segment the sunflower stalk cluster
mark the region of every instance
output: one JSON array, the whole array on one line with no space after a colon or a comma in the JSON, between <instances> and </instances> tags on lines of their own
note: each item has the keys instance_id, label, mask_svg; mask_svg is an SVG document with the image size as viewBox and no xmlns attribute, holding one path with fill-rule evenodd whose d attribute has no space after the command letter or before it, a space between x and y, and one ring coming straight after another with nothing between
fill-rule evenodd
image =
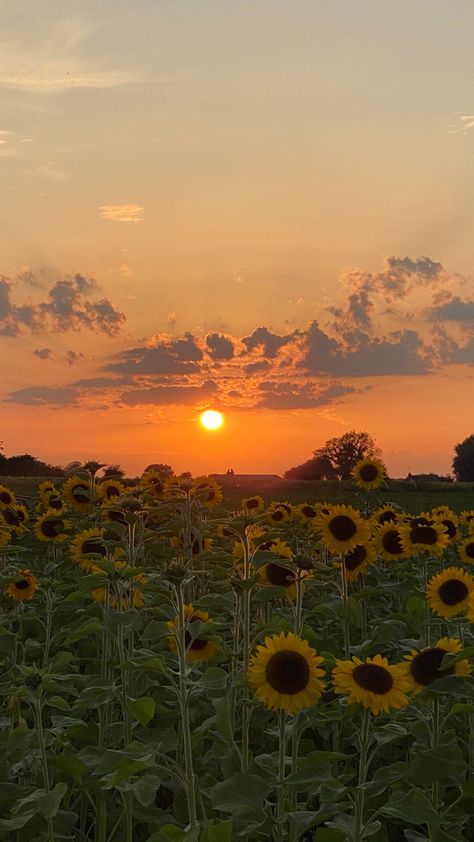
<instances>
[{"instance_id":1,"label":"sunflower stalk cluster","mask_svg":"<svg viewBox=\"0 0 474 842\"><path fill-rule=\"evenodd\" d=\"M414 515L383 499L384 469L373 459L357 467L353 479L367 498L359 509L356 490L351 503L265 501L262 495L247 496L232 509L212 477L166 479L149 470L133 488L112 477L100 478L100 464L77 467L61 486L46 481L28 506L18 504L13 490L0 486L2 560L0 713L3 786L0 790L0 837L17 842L70 839L86 842L196 842L252 840L267 842L394 840L456 842L472 839L471 800L474 754L472 735L474 635L474 512L455 513L444 505Z\"/></svg>"}]
</instances>

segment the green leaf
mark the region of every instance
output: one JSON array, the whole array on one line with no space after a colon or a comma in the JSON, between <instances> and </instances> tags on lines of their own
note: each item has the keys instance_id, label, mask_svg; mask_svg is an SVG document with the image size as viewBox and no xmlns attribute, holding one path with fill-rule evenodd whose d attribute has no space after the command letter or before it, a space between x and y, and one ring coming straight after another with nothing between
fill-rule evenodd
<instances>
[{"instance_id":1,"label":"green leaf","mask_svg":"<svg viewBox=\"0 0 474 842\"><path fill-rule=\"evenodd\" d=\"M38 798L38 808L39 810L45 818L52 818L57 815L62 799L67 790L67 784L60 782L50 792L46 793Z\"/></svg>"},{"instance_id":2,"label":"green leaf","mask_svg":"<svg viewBox=\"0 0 474 842\"><path fill-rule=\"evenodd\" d=\"M71 707L66 700L59 696L52 696L47 699L47 703L50 707L54 707L64 711L70 711Z\"/></svg>"},{"instance_id":3,"label":"green leaf","mask_svg":"<svg viewBox=\"0 0 474 842\"><path fill-rule=\"evenodd\" d=\"M218 667L212 666L207 668L203 675L196 683L200 686L206 689L224 690L227 682L227 675L226 671Z\"/></svg>"},{"instance_id":4,"label":"green leaf","mask_svg":"<svg viewBox=\"0 0 474 842\"><path fill-rule=\"evenodd\" d=\"M149 774L145 774L130 786L138 802L143 806L147 807L153 804L156 796L157 791L161 783L161 779L156 775Z\"/></svg>"},{"instance_id":5,"label":"green leaf","mask_svg":"<svg viewBox=\"0 0 474 842\"><path fill-rule=\"evenodd\" d=\"M102 633L103 629L103 623L97 618L91 618L84 622L67 636L64 642L65 645L69 645L76 642L81 639L89 636L95 633Z\"/></svg>"},{"instance_id":6,"label":"green leaf","mask_svg":"<svg viewBox=\"0 0 474 842\"><path fill-rule=\"evenodd\" d=\"M145 841L147 842L199 842L199 830L184 830L173 824L166 824Z\"/></svg>"},{"instance_id":7,"label":"green leaf","mask_svg":"<svg viewBox=\"0 0 474 842\"><path fill-rule=\"evenodd\" d=\"M82 784L83 778L87 771L87 766L74 754L63 754L59 756L52 758L51 762L55 767L74 779L78 784Z\"/></svg>"},{"instance_id":8,"label":"green leaf","mask_svg":"<svg viewBox=\"0 0 474 842\"><path fill-rule=\"evenodd\" d=\"M224 821L212 820L208 820L203 829L199 838L199 842L232 842L232 822L229 820Z\"/></svg>"},{"instance_id":9,"label":"green leaf","mask_svg":"<svg viewBox=\"0 0 474 842\"><path fill-rule=\"evenodd\" d=\"M140 698L133 700L131 704L131 710L133 718L139 721L144 727L154 718L156 705L154 699L148 696L145 696Z\"/></svg>"},{"instance_id":10,"label":"green leaf","mask_svg":"<svg viewBox=\"0 0 474 842\"><path fill-rule=\"evenodd\" d=\"M229 779L212 787L209 792L212 803L214 809L226 812L233 813L248 809L261 805L270 788L266 781L257 775L244 773L237 773Z\"/></svg>"},{"instance_id":11,"label":"green leaf","mask_svg":"<svg viewBox=\"0 0 474 842\"><path fill-rule=\"evenodd\" d=\"M439 825L442 819L433 808L427 796L421 791L413 788L410 792L406 793L397 792L393 793L388 804L381 808L380 812L385 816L401 819L412 824L418 825L427 823Z\"/></svg>"},{"instance_id":12,"label":"green leaf","mask_svg":"<svg viewBox=\"0 0 474 842\"><path fill-rule=\"evenodd\" d=\"M345 837L344 833L340 830L335 828L322 828L317 830L314 837L314 842L345 842Z\"/></svg>"},{"instance_id":13,"label":"green leaf","mask_svg":"<svg viewBox=\"0 0 474 842\"><path fill-rule=\"evenodd\" d=\"M213 701L214 706L216 713L216 726L219 733L228 744L232 744L234 739L233 729L230 714L228 697L225 695L221 698Z\"/></svg>"}]
</instances>

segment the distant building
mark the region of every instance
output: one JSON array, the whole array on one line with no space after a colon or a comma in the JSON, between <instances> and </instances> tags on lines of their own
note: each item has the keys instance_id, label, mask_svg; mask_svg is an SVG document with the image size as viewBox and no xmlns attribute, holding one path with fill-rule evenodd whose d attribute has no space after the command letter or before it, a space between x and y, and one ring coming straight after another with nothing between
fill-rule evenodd
<instances>
[{"instance_id":1,"label":"distant building","mask_svg":"<svg viewBox=\"0 0 474 842\"><path fill-rule=\"evenodd\" d=\"M274 474L239 474L234 472L233 469L228 469L225 474L210 474L216 481L223 486L243 487L247 488L252 487L258 488L279 486L283 481L281 476Z\"/></svg>"}]
</instances>

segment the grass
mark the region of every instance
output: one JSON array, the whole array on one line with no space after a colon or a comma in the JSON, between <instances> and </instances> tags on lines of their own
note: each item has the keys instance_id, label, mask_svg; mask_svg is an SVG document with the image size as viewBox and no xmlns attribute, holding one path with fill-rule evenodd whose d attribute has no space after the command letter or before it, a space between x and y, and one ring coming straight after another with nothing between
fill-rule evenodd
<instances>
[{"instance_id":1,"label":"grass","mask_svg":"<svg viewBox=\"0 0 474 842\"><path fill-rule=\"evenodd\" d=\"M259 493L267 504L275 500L297 504L303 502L313 502L324 501L335 504L350 504L363 510L365 504L365 493L358 490L353 482L280 480L281 482L262 489L255 483L248 485L227 485L223 487L225 507L230 510L239 508L241 499ZM459 483L427 482L415 484L397 480L389 480L384 487L375 492L370 493L371 504L390 502L411 513L418 513L442 504L448 506L457 512L474 508L474 483ZM10 488L20 497L35 497L40 483L45 481L45 477L0 477L0 483ZM62 483L62 478L51 478L59 488Z\"/></svg>"}]
</instances>

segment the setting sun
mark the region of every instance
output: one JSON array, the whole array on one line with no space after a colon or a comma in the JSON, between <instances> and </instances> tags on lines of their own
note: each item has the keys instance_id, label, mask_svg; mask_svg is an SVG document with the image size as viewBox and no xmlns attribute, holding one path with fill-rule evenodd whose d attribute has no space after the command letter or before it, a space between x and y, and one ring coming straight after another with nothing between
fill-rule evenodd
<instances>
[{"instance_id":1,"label":"setting sun","mask_svg":"<svg viewBox=\"0 0 474 842\"><path fill-rule=\"evenodd\" d=\"M224 418L221 412L213 410L205 410L200 416L200 422L203 427L207 430L213 431L218 429L222 426Z\"/></svg>"}]
</instances>

